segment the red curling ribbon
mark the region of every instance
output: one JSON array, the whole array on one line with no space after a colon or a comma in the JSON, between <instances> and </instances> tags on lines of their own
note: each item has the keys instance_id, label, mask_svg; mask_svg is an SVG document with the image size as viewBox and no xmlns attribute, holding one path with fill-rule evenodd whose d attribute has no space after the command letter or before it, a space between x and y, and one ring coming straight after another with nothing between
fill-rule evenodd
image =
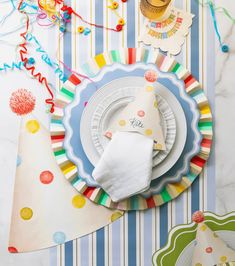
<instances>
[{"instance_id":1,"label":"red curling ribbon","mask_svg":"<svg viewBox=\"0 0 235 266\"><path fill-rule=\"evenodd\" d=\"M20 49L19 53L20 55L21 60L24 64L25 69L31 73L31 75L39 81L39 83L44 84L48 91L51 97L51 98L45 100L46 103L51 105L51 107L50 112L53 113L54 111L54 103L53 101L54 97L53 93L50 88L47 80L41 73L36 71L35 66L29 66L27 65L28 61L27 54L28 51L27 46L26 36L28 32L29 28L29 18L27 14L24 11L20 10L23 0L21 0L18 7L18 11L21 13L26 15L26 27L25 32L21 33L20 36L24 39L23 43L19 45Z\"/></svg>"}]
</instances>

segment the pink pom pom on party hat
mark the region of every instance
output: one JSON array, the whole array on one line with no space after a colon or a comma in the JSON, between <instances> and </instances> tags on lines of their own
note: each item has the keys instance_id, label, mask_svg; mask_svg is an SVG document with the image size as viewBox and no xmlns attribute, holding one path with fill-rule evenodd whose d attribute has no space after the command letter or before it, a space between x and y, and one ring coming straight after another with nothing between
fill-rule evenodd
<instances>
[{"instance_id":1,"label":"pink pom pom on party hat","mask_svg":"<svg viewBox=\"0 0 235 266\"><path fill-rule=\"evenodd\" d=\"M149 71L146 71L144 76L145 78L148 82L152 82L152 83L156 81L157 79L157 73L156 72L152 70L147 70Z\"/></svg>"},{"instance_id":2,"label":"pink pom pom on party hat","mask_svg":"<svg viewBox=\"0 0 235 266\"><path fill-rule=\"evenodd\" d=\"M194 213L192 217L192 221L193 221L198 224L203 222L205 219L204 214L200 211L198 211Z\"/></svg>"},{"instance_id":3,"label":"pink pom pom on party hat","mask_svg":"<svg viewBox=\"0 0 235 266\"><path fill-rule=\"evenodd\" d=\"M31 113L34 109L36 100L33 94L29 91L25 89L18 89L18 90L12 93L9 104L12 111L18 115L25 115Z\"/></svg>"}]
</instances>

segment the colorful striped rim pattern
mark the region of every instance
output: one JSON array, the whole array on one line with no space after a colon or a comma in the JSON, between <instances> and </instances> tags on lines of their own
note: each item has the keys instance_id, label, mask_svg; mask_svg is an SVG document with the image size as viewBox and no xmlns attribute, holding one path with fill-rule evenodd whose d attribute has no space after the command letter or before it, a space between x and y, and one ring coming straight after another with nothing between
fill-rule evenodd
<instances>
[{"instance_id":1,"label":"colorful striped rim pattern","mask_svg":"<svg viewBox=\"0 0 235 266\"><path fill-rule=\"evenodd\" d=\"M82 67L85 73L91 78L95 76L104 65L111 65L112 63L133 64L137 62L156 64L160 71L165 72L173 73L184 82L186 91L196 102L200 111L201 116L199 122L199 129L203 137L199 154L192 158L190 165L190 172L185 176L183 176L181 182L177 183L171 183L167 184L160 194L154 195L147 199L139 195L134 196L118 203L113 203L108 194L100 188L88 187L84 181L79 177L77 167L69 160L63 147L63 141L66 133L62 121L64 113L63 108L74 99L75 89L82 82L79 78L73 74L63 85L57 96L55 104L55 111L52 116L50 129L51 133L52 146L55 157L58 164L64 174L66 179L82 194L96 203L110 208L114 208L122 210L141 210L155 207L170 201L178 196L189 187L201 172L209 156L212 143L213 131L213 126L211 110L204 92L199 83L191 74L188 70L181 65L173 58L167 56L157 51L148 50L144 48L126 48L128 49L116 50L97 55Z\"/></svg>"},{"instance_id":2,"label":"colorful striped rim pattern","mask_svg":"<svg viewBox=\"0 0 235 266\"><path fill-rule=\"evenodd\" d=\"M162 248L155 252L152 258L152 264L155 266L163 266L176 265L179 258L184 251L186 247L196 239L197 224L193 222L192 223L179 225L171 229L169 233L168 238L166 245ZM208 227L215 232L227 231L234 233L235 229L235 212L232 212L223 216L219 216L211 212L205 212L205 222ZM213 266L235 265L233 261L228 263L223 263Z\"/></svg>"}]
</instances>

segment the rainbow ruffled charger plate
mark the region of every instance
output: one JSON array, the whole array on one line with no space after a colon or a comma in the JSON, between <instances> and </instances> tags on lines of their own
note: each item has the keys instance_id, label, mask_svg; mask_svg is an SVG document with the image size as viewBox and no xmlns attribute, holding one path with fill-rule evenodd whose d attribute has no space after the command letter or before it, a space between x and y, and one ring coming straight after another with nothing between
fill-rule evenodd
<instances>
[{"instance_id":1,"label":"rainbow ruffled charger plate","mask_svg":"<svg viewBox=\"0 0 235 266\"><path fill-rule=\"evenodd\" d=\"M189 187L201 171L209 155L212 136L212 126L210 109L206 98L198 82L192 77L190 73L171 58L167 57L160 53L142 49L133 49L118 51L113 51L99 55L83 66L84 73L90 77L95 83L88 80L81 82L78 77L72 75L64 85L57 97L56 109L51 122L51 132L52 144L58 165L60 166L66 177L78 191L96 203L112 208L116 208L124 210L133 210L149 208L160 205L173 199ZM118 203L113 203L107 193L97 186L91 175L94 167L89 160L83 149L80 137L80 123L84 108L89 102L92 96L101 88L109 83L119 79L131 77L143 77L146 69L153 69L158 72L158 82L176 98L184 111L186 122L187 130L180 129L176 120L176 139L171 150L165 159L156 166L156 169L169 160L176 159L176 162L160 176L151 182L151 189L141 195L137 195ZM178 158L174 158L174 148L177 143L177 138L184 135L187 131L187 136L180 154ZM177 119L177 114L173 109L167 96L162 98L164 98L174 112L174 115ZM109 72L114 68L116 69L111 76Z\"/></svg>"}]
</instances>

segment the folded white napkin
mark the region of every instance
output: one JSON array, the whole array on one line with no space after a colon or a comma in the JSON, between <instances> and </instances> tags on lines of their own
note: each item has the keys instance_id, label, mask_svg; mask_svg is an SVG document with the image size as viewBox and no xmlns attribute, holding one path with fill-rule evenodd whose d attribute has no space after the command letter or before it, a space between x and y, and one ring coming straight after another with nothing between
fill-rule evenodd
<instances>
[{"instance_id":1,"label":"folded white napkin","mask_svg":"<svg viewBox=\"0 0 235 266\"><path fill-rule=\"evenodd\" d=\"M107 146L100 160L93 171L93 177L97 182L110 196L113 201L117 202L122 200L149 188L152 172L152 159L154 140L136 132L116 132Z\"/></svg>"}]
</instances>

